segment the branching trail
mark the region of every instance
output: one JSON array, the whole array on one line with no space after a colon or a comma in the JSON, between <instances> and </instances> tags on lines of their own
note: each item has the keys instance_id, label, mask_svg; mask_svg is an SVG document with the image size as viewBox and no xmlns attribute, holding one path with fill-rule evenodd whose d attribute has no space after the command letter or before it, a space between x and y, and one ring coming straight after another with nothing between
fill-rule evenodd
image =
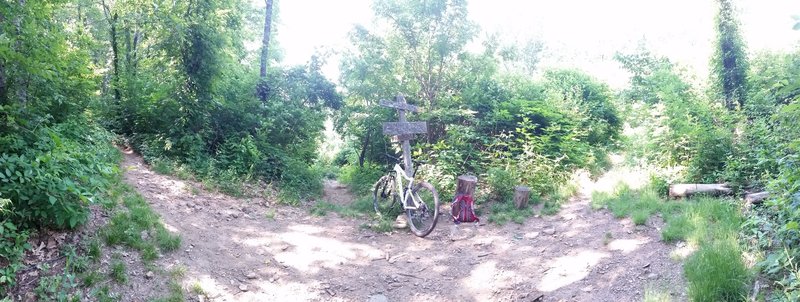
<instances>
[{"instance_id":1,"label":"branching trail","mask_svg":"<svg viewBox=\"0 0 800 302\"><path fill-rule=\"evenodd\" d=\"M156 263L164 267L182 265L186 267L185 288L198 283L207 294L204 300L222 301L532 301L543 295L543 301L642 301L646 287L651 287L670 294L675 301L686 301L681 263L670 258L672 247L660 241L658 218L644 226L635 227L628 219L618 220L605 211L592 211L586 198L575 199L554 216L530 219L524 224L455 226L444 218L429 237L420 239L405 231L384 234L361 228L364 219L344 219L332 213L325 217L311 217L305 209L272 205L263 199L237 199L199 189L198 184L154 173L136 155L127 155L124 162L125 180L139 191L162 217L169 230L182 234L183 245L180 251L165 256ZM346 202L346 190L339 186L327 184L325 197L336 203Z\"/></svg>"}]
</instances>

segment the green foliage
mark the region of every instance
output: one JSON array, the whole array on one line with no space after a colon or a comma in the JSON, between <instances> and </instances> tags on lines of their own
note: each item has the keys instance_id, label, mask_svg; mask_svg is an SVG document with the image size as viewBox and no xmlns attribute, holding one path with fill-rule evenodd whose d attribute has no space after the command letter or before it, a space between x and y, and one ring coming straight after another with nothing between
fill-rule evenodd
<instances>
[{"instance_id":1,"label":"green foliage","mask_svg":"<svg viewBox=\"0 0 800 302\"><path fill-rule=\"evenodd\" d=\"M85 221L87 213L87 204L98 201L98 193L107 190L118 169L115 164L119 157L118 151L110 146L111 137L107 132L80 124L80 121L73 121L30 131L18 124L9 125L13 128L19 126L20 133L3 133L0 129L0 168L0 195L12 200L4 217L8 217L24 225L64 228L73 228Z\"/></svg>"},{"instance_id":2,"label":"green foliage","mask_svg":"<svg viewBox=\"0 0 800 302\"><path fill-rule=\"evenodd\" d=\"M61 252L66 260L63 272L55 272L50 275L50 267L46 264L40 265L41 271L43 275L39 280L39 282L34 291L38 300L51 301L82 301L82 292L75 290L79 287L78 274L86 272L89 267L89 261L88 257L78 254L78 250L73 245L64 245ZM97 277L93 280L86 280L94 277L90 276L83 278L82 284L97 282Z\"/></svg>"},{"instance_id":3,"label":"green foliage","mask_svg":"<svg viewBox=\"0 0 800 302\"><path fill-rule=\"evenodd\" d=\"M103 278L98 271L91 271L89 272L88 272L82 276L82 285L87 288L91 288L98 283L103 280Z\"/></svg>"},{"instance_id":4,"label":"green foliage","mask_svg":"<svg viewBox=\"0 0 800 302\"><path fill-rule=\"evenodd\" d=\"M354 200L350 205L341 205L335 204L325 201L319 201L313 205L310 211L312 215L319 216L325 216L330 212L334 212L344 217L370 216L374 214L374 210L371 196L365 196Z\"/></svg>"},{"instance_id":5,"label":"green foliage","mask_svg":"<svg viewBox=\"0 0 800 302\"><path fill-rule=\"evenodd\" d=\"M487 173L487 182L491 196L491 199L500 202L509 203L513 196L515 181L512 175L506 169L495 167L489 169Z\"/></svg>"},{"instance_id":6,"label":"green foliage","mask_svg":"<svg viewBox=\"0 0 800 302\"><path fill-rule=\"evenodd\" d=\"M612 193L600 192L593 192L591 206L595 209L607 208L612 212L615 217L620 218L630 216L633 222L637 225L641 225L645 224L651 215L662 211L664 201L658 195L654 190L647 188L640 190L634 190L625 184L618 184Z\"/></svg>"},{"instance_id":7,"label":"green foliage","mask_svg":"<svg viewBox=\"0 0 800 302\"><path fill-rule=\"evenodd\" d=\"M701 198L691 199L689 204L680 211L669 215L664 215L667 225L662 233L662 237L665 241L686 240L698 245L720 239L724 239L736 236L742 222L741 214L735 204L732 204L729 200L706 197L699 197Z\"/></svg>"},{"instance_id":8,"label":"green foliage","mask_svg":"<svg viewBox=\"0 0 800 302\"><path fill-rule=\"evenodd\" d=\"M499 202L497 203L492 203L488 215L488 221L494 223L501 225L511 221L519 224L523 224L527 218L533 216L534 212L532 208L528 207L518 210L513 202Z\"/></svg>"},{"instance_id":9,"label":"green foliage","mask_svg":"<svg viewBox=\"0 0 800 302\"><path fill-rule=\"evenodd\" d=\"M694 225L687 215L682 214L677 216L668 218L666 219L667 223L666 227L662 231L661 235L663 240L666 242L673 242L687 239L694 229Z\"/></svg>"},{"instance_id":10,"label":"green foliage","mask_svg":"<svg viewBox=\"0 0 800 302\"><path fill-rule=\"evenodd\" d=\"M115 302L120 300L120 298L116 295L112 293L111 292L110 288L106 285L92 291L91 295L95 298L100 302Z\"/></svg>"},{"instance_id":11,"label":"green foliage","mask_svg":"<svg viewBox=\"0 0 800 302\"><path fill-rule=\"evenodd\" d=\"M385 173L384 169L377 165L367 164L362 167L355 165L347 165L341 168L337 179L342 183L348 185L353 193L359 196L371 195L374 189L373 184Z\"/></svg>"},{"instance_id":12,"label":"green foliage","mask_svg":"<svg viewBox=\"0 0 800 302\"><path fill-rule=\"evenodd\" d=\"M735 9L731 0L718 0L719 8L715 21L717 37L714 54L711 59L712 71L711 76L715 94L721 97L724 102L725 107L731 110L744 107L747 102L748 88L747 78L748 66L747 55L744 41L739 32L739 23L735 16Z\"/></svg>"},{"instance_id":13,"label":"green foliage","mask_svg":"<svg viewBox=\"0 0 800 302\"><path fill-rule=\"evenodd\" d=\"M9 221L0 221L0 263L6 264L0 270L0 295L5 296L6 290L16 284L16 272L23 267L22 258L26 249L31 248L27 242L28 236L28 232L23 230L19 230L16 225ZM0 212L5 211L4 206L11 202L6 199L0 199Z\"/></svg>"},{"instance_id":14,"label":"green foliage","mask_svg":"<svg viewBox=\"0 0 800 302\"><path fill-rule=\"evenodd\" d=\"M112 260L110 265L109 274L114 281L118 283L122 284L126 283L128 279L127 274L127 267L125 263L121 258L121 256L117 254Z\"/></svg>"},{"instance_id":15,"label":"green foliage","mask_svg":"<svg viewBox=\"0 0 800 302\"><path fill-rule=\"evenodd\" d=\"M664 290L650 286L646 286L644 294L643 302L669 302L673 301L670 293L668 290Z\"/></svg>"},{"instance_id":16,"label":"green foliage","mask_svg":"<svg viewBox=\"0 0 800 302\"><path fill-rule=\"evenodd\" d=\"M736 240L722 240L707 244L703 244L698 251L689 257L684 265L685 275L689 284L688 293L692 301L746 301L750 279L750 273L743 262L740 248Z\"/></svg>"},{"instance_id":17,"label":"green foliage","mask_svg":"<svg viewBox=\"0 0 800 302\"><path fill-rule=\"evenodd\" d=\"M172 234L163 226L157 213L152 210L144 199L136 193L124 189L124 184L114 190L127 192L119 195L126 208L117 210L105 227L100 231L100 235L108 245L124 245L139 250L144 261L154 261L158 256L158 249L164 252L170 252L179 248L181 241L180 235ZM99 254L99 243L91 242L89 248L90 254ZM92 252L95 248L98 252Z\"/></svg>"},{"instance_id":18,"label":"green foliage","mask_svg":"<svg viewBox=\"0 0 800 302\"><path fill-rule=\"evenodd\" d=\"M782 106L789 103L800 94L800 87L797 86L797 74L800 73L800 53L796 50L789 53L757 53L750 62L750 67L748 75L748 80L750 87L748 98L748 102L743 108L748 116L752 118L767 118L779 112Z\"/></svg>"}]
</instances>

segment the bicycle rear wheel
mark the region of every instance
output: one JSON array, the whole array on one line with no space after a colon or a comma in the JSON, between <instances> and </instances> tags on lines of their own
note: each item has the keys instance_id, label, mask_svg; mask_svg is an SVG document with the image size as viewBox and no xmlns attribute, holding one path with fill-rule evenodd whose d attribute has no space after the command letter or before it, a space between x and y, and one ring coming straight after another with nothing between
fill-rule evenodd
<instances>
[{"instance_id":1,"label":"bicycle rear wheel","mask_svg":"<svg viewBox=\"0 0 800 302\"><path fill-rule=\"evenodd\" d=\"M420 205L415 209L409 209L405 211L407 215L410 228L414 234L420 237L426 237L435 227L438 219L439 211L439 200L438 193L432 185L426 182L419 182L412 190L413 199L414 197Z\"/></svg>"},{"instance_id":2,"label":"bicycle rear wheel","mask_svg":"<svg viewBox=\"0 0 800 302\"><path fill-rule=\"evenodd\" d=\"M376 213L380 216L389 215L399 198L394 190L395 188L395 178L391 175L385 175L378 180L374 185L373 198L373 206Z\"/></svg>"}]
</instances>

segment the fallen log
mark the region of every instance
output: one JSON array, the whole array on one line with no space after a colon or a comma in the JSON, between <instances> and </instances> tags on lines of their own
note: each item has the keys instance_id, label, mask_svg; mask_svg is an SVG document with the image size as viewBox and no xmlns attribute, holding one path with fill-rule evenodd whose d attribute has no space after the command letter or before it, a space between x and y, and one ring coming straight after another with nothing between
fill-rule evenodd
<instances>
[{"instance_id":1,"label":"fallen log","mask_svg":"<svg viewBox=\"0 0 800 302\"><path fill-rule=\"evenodd\" d=\"M732 190L725 184L673 184L669 186L669 196L672 198L677 198L688 197L692 195L699 194L706 194L715 196L731 194Z\"/></svg>"},{"instance_id":2,"label":"fallen log","mask_svg":"<svg viewBox=\"0 0 800 302\"><path fill-rule=\"evenodd\" d=\"M759 204L769 197L769 192L763 191L765 192L761 192L746 194L744 198L745 202L749 204Z\"/></svg>"}]
</instances>

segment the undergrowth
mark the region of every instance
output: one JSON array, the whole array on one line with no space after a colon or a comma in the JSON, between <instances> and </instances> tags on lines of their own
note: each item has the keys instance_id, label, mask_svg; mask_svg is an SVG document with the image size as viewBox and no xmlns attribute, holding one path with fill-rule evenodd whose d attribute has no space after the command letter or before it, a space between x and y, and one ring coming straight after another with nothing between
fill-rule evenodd
<instances>
[{"instance_id":1,"label":"undergrowth","mask_svg":"<svg viewBox=\"0 0 800 302\"><path fill-rule=\"evenodd\" d=\"M700 196L684 200L665 200L659 197L658 192L651 187L635 190L623 184L619 184L612 193L596 192L592 195L592 208L597 209L607 209L617 218L629 217L637 225L644 225L652 215L660 214L664 218L666 225L662 231L662 238L665 242L686 241L689 246L698 249L685 260L684 271L688 284L688 292L692 301L743 301L746 297L751 275L742 258L742 247L738 239L739 231L743 221L740 210L732 200ZM655 293L647 298L657 302L660 298Z\"/></svg>"}]
</instances>

